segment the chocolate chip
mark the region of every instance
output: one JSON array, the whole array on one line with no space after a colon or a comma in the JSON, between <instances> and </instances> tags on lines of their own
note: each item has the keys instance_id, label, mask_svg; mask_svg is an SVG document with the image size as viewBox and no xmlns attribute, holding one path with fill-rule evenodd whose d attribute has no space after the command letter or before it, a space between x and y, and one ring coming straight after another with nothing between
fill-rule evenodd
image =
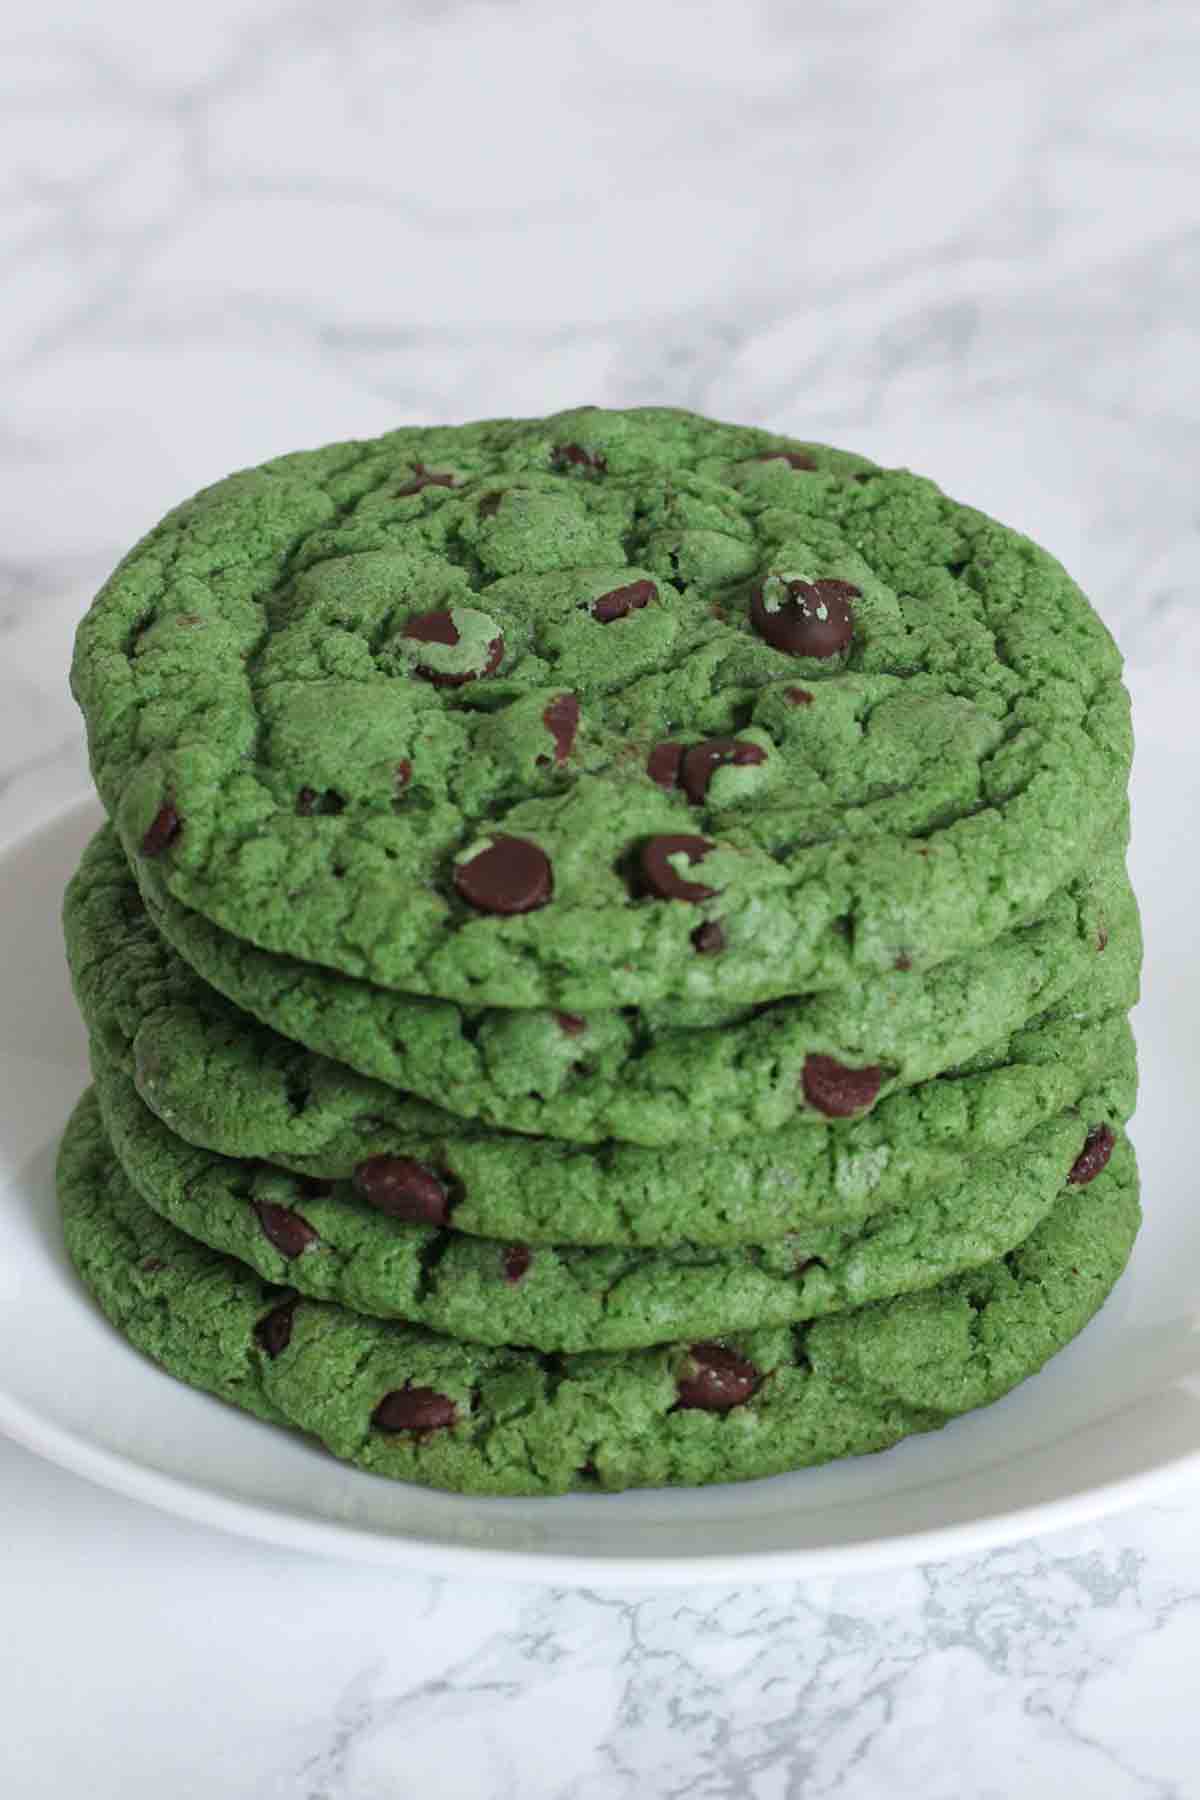
<instances>
[{"instance_id":1,"label":"chocolate chip","mask_svg":"<svg viewBox=\"0 0 1200 1800\"><path fill-rule=\"evenodd\" d=\"M395 490L396 497L407 497L416 494L428 486L454 487L455 479L451 474L432 471L422 464L417 462L414 466L414 475L407 484Z\"/></svg>"},{"instance_id":2,"label":"chocolate chip","mask_svg":"<svg viewBox=\"0 0 1200 1800\"><path fill-rule=\"evenodd\" d=\"M651 581L643 579L609 591L593 600L590 609L592 616L599 622L607 624L623 618L647 605L658 598L657 586Z\"/></svg>"},{"instance_id":3,"label":"chocolate chip","mask_svg":"<svg viewBox=\"0 0 1200 1800\"><path fill-rule=\"evenodd\" d=\"M1074 1185L1086 1185L1098 1176L1108 1163L1115 1145L1115 1135L1107 1123L1090 1127L1081 1152L1072 1166L1067 1180Z\"/></svg>"},{"instance_id":4,"label":"chocolate chip","mask_svg":"<svg viewBox=\"0 0 1200 1800\"><path fill-rule=\"evenodd\" d=\"M322 793L310 787L304 787L298 793L296 811L301 816L313 816L319 814L336 816L344 810L345 804L344 798L334 790L328 789Z\"/></svg>"},{"instance_id":5,"label":"chocolate chip","mask_svg":"<svg viewBox=\"0 0 1200 1800\"><path fill-rule=\"evenodd\" d=\"M575 442L554 447L551 453L552 465L561 470L577 467L592 473L604 473L607 467L606 460L602 453L591 451Z\"/></svg>"},{"instance_id":6,"label":"chocolate chip","mask_svg":"<svg viewBox=\"0 0 1200 1800\"><path fill-rule=\"evenodd\" d=\"M179 836L183 822L172 802L165 802L158 811L142 839L140 848L143 855L154 858L163 853Z\"/></svg>"},{"instance_id":7,"label":"chocolate chip","mask_svg":"<svg viewBox=\"0 0 1200 1800\"><path fill-rule=\"evenodd\" d=\"M906 953L902 952L896 958L893 965L894 969L898 972L907 972L911 970L913 965L911 957Z\"/></svg>"},{"instance_id":8,"label":"chocolate chip","mask_svg":"<svg viewBox=\"0 0 1200 1800\"><path fill-rule=\"evenodd\" d=\"M573 693L565 693L549 703L543 712L542 718L554 741L554 760L559 766L566 761L573 747L580 717L580 702Z\"/></svg>"},{"instance_id":9,"label":"chocolate chip","mask_svg":"<svg viewBox=\"0 0 1200 1800\"><path fill-rule=\"evenodd\" d=\"M524 1277L532 1264L532 1252L528 1247L521 1245L514 1245L506 1248L502 1254L502 1267L505 1281L511 1285L517 1285Z\"/></svg>"},{"instance_id":10,"label":"chocolate chip","mask_svg":"<svg viewBox=\"0 0 1200 1800\"><path fill-rule=\"evenodd\" d=\"M722 927L718 921L706 921L692 932L691 941L698 954L711 954L720 952L725 948L726 940Z\"/></svg>"},{"instance_id":11,"label":"chocolate chip","mask_svg":"<svg viewBox=\"0 0 1200 1800\"><path fill-rule=\"evenodd\" d=\"M485 849L455 866L453 878L455 889L466 902L479 911L502 915L522 914L545 905L553 895L553 872L550 860L539 846L524 838L499 836Z\"/></svg>"},{"instance_id":12,"label":"chocolate chip","mask_svg":"<svg viewBox=\"0 0 1200 1800\"><path fill-rule=\"evenodd\" d=\"M817 471L817 464L809 454L803 451L770 450L761 454L753 460L760 462L779 460L787 462L791 469L808 472Z\"/></svg>"},{"instance_id":13,"label":"chocolate chip","mask_svg":"<svg viewBox=\"0 0 1200 1800\"><path fill-rule=\"evenodd\" d=\"M154 1273L159 1272L167 1266L164 1261L156 1256L151 1255L143 1258L138 1266L141 1271L147 1273Z\"/></svg>"},{"instance_id":14,"label":"chocolate chip","mask_svg":"<svg viewBox=\"0 0 1200 1800\"><path fill-rule=\"evenodd\" d=\"M577 1037L585 1031L587 1023L586 1018L581 1015L559 1011L554 1014L555 1020L560 1030L568 1037Z\"/></svg>"},{"instance_id":15,"label":"chocolate chip","mask_svg":"<svg viewBox=\"0 0 1200 1800\"><path fill-rule=\"evenodd\" d=\"M353 1185L369 1205L384 1214L410 1222L442 1226L448 1222L452 1208L449 1184L433 1170L415 1159L382 1154L366 1159L353 1170Z\"/></svg>"},{"instance_id":16,"label":"chocolate chip","mask_svg":"<svg viewBox=\"0 0 1200 1800\"><path fill-rule=\"evenodd\" d=\"M813 702L814 696L810 691L797 687L790 687L783 691L785 699L792 705L805 706Z\"/></svg>"},{"instance_id":17,"label":"chocolate chip","mask_svg":"<svg viewBox=\"0 0 1200 1800\"><path fill-rule=\"evenodd\" d=\"M299 1296L292 1296L263 1316L255 1325L253 1334L256 1341L272 1360L276 1358L290 1343L294 1313Z\"/></svg>"},{"instance_id":18,"label":"chocolate chip","mask_svg":"<svg viewBox=\"0 0 1200 1800\"><path fill-rule=\"evenodd\" d=\"M1109 939L1107 929L1102 926L1098 929L1096 941L1096 947L1097 953L1103 953L1107 946Z\"/></svg>"},{"instance_id":19,"label":"chocolate chip","mask_svg":"<svg viewBox=\"0 0 1200 1800\"><path fill-rule=\"evenodd\" d=\"M450 611L442 609L415 616L406 622L402 635L407 640L450 646L458 645L460 636ZM499 667L504 655L504 638L499 634L489 643L486 663L481 669L453 672L439 670L417 661L417 673L437 687L458 687L478 678L490 676Z\"/></svg>"},{"instance_id":20,"label":"chocolate chip","mask_svg":"<svg viewBox=\"0 0 1200 1800\"><path fill-rule=\"evenodd\" d=\"M272 1245L286 1258L295 1259L319 1242L319 1234L303 1217L289 1208L272 1202L258 1201L254 1205L263 1232Z\"/></svg>"},{"instance_id":21,"label":"chocolate chip","mask_svg":"<svg viewBox=\"0 0 1200 1800\"><path fill-rule=\"evenodd\" d=\"M402 1388L393 1390L384 1395L372 1413L372 1424L377 1429L388 1432L425 1433L450 1427L457 1421L457 1408L450 1398L428 1387L407 1384Z\"/></svg>"},{"instance_id":22,"label":"chocolate chip","mask_svg":"<svg viewBox=\"0 0 1200 1800\"><path fill-rule=\"evenodd\" d=\"M658 898L696 903L714 897L716 890L702 883L688 881L672 865L670 858L684 856L690 865L700 862L716 845L703 837L676 834L664 834L647 839L639 851L639 865L643 885L650 894Z\"/></svg>"},{"instance_id":23,"label":"chocolate chip","mask_svg":"<svg viewBox=\"0 0 1200 1800\"><path fill-rule=\"evenodd\" d=\"M724 1345L708 1342L695 1345L690 1349L690 1371L679 1378L677 1388L679 1409L724 1412L748 1400L759 1384L759 1372L752 1363Z\"/></svg>"},{"instance_id":24,"label":"chocolate chip","mask_svg":"<svg viewBox=\"0 0 1200 1800\"><path fill-rule=\"evenodd\" d=\"M682 786L693 804L700 804L705 800L714 771L721 765L748 766L762 764L766 759L766 751L759 745L750 741L733 738L714 738L689 748L683 757L681 771Z\"/></svg>"},{"instance_id":25,"label":"chocolate chip","mask_svg":"<svg viewBox=\"0 0 1200 1800\"><path fill-rule=\"evenodd\" d=\"M405 790L412 780L412 763L407 759L402 759L395 764L394 775L394 790L397 796Z\"/></svg>"},{"instance_id":26,"label":"chocolate chip","mask_svg":"<svg viewBox=\"0 0 1200 1800\"><path fill-rule=\"evenodd\" d=\"M873 1104L882 1083L882 1068L877 1065L859 1068L849 1067L824 1054L810 1054L805 1061L802 1079L803 1092L810 1105L828 1117L847 1117L865 1110Z\"/></svg>"},{"instance_id":27,"label":"chocolate chip","mask_svg":"<svg viewBox=\"0 0 1200 1800\"><path fill-rule=\"evenodd\" d=\"M647 773L656 784L667 790L674 789L678 783L685 747L678 743L668 741L655 746L650 752L646 766Z\"/></svg>"},{"instance_id":28,"label":"chocolate chip","mask_svg":"<svg viewBox=\"0 0 1200 1800\"><path fill-rule=\"evenodd\" d=\"M853 584L835 579L822 579L814 582L780 577L771 577L785 593L780 603L773 611L768 608L764 595L765 584L755 589L751 600L751 620L756 630L770 646L790 655L825 658L845 650L851 641L855 625L850 601L861 593Z\"/></svg>"}]
</instances>

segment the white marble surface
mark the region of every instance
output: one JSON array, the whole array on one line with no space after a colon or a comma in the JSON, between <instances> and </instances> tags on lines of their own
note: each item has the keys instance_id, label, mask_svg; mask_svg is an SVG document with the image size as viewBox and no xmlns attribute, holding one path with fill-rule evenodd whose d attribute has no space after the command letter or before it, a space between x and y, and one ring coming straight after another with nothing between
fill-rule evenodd
<instances>
[{"instance_id":1,"label":"white marble surface","mask_svg":"<svg viewBox=\"0 0 1200 1800\"><path fill-rule=\"evenodd\" d=\"M0 840L46 816L85 781L79 729L63 678L74 620L119 551L173 500L231 467L298 445L412 421L600 402L676 401L913 463L1048 542L1088 584L1141 669L1199 665L1200 207L1200 18L1191 0L981 0L900 7L877 0L700 8L680 0L613 0L603 9L492 0L210 0L199 8L53 0L0 23ZM1005 1800L1074 1791L1089 1800L1167 1800L1200 1794L1200 1493L1192 1491L1078 1534L897 1575L685 1594L577 1594L410 1579L302 1561L157 1517L0 1445L0 1790L7 1800L399 1800L650 1800L665 1797Z\"/></svg>"}]
</instances>

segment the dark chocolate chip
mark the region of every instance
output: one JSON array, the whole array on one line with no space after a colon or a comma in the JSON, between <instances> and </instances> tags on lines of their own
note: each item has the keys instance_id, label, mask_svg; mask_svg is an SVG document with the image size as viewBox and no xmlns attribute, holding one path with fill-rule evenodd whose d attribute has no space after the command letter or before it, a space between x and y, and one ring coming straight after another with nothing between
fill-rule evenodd
<instances>
[{"instance_id":1,"label":"dark chocolate chip","mask_svg":"<svg viewBox=\"0 0 1200 1800\"><path fill-rule=\"evenodd\" d=\"M698 954L711 954L720 952L725 948L726 940L721 924L717 921L706 921L691 933L691 941Z\"/></svg>"},{"instance_id":2,"label":"dark chocolate chip","mask_svg":"<svg viewBox=\"0 0 1200 1800\"><path fill-rule=\"evenodd\" d=\"M789 451L780 449L765 452L753 459L759 462L779 460L787 462L791 469L800 471L813 472L817 470L817 464L806 451Z\"/></svg>"},{"instance_id":3,"label":"dark chocolate chip","mask_svg":"<svg viewBox=\"0 0 1200 1800\"><path fill-rule=\"evenodd\" d=\"M691 1347L689 1371L678 1379L678 1409L693 1409L723 1413L748 1400L759 1384L760 1375L753 1363L722 1344L706 1342Z\"/></svg>"},{"instance_id":4,"label":"dark chocolate chip","mask_svg":"<svg viewBox=\"0 0 1200 1800\"><path fill-rule=\"evenodd\" d=\"M705 800L714 771L721 765L748 766L762 764L766 759L766 752L758 743L734 738L714 738L689 748L682 759L681 776L682 786L693 804L701 804Z\"/></svg>"},{"instance_id":5,"label":"dark chocolate chip","mask_svg":"<svg viewBox=\"0 0 1200 1800\"><path fill-rule=\"evenodd\" d=\"M417 463L414 467L414 475L408 483L396 490L396 497L406 497L417 494L425 488L432 486L451 487L455 486L455 479L451 474L431 470L421 463Z\"/></svg>"},{"instance_id":6,"label":"dark chocolate chip","mask_svg":"<svg viewBox=\"0 0 1200 1800\"><path fill-rule=\"evenodd\" d=\"M138 1266L141 1271L147 1273L154 1273L159 1272L167 1266L164 1261L156 1256L150 1255L143 1258Z\"/></svg>"},{"instance_id":7,"label":"dark chocolate chip","mask_svg":"<svg viewBox=\"0 0 1200 1800\"><path fill-rule=\"evenodd\" d=\"M300 816L329 815L336 816L344 810L345 804L344 798L333 789L328 789L323 792L319 792L310 787L304 787L298 793L296 810Z\"/></svg>"},{"instance_id":8,"label":"dark chocolate chip","mask_svg":"<svg viewBox=\"0 0 1200 1800\"><path fill-rule=\"evenodd\" d=\"M165 802L154 817L141 842L141 853L148 857L156 857L164 852L179 836L183 822L173 803Z\"/></svg>"},{"instance_id":9,"label":"dark chocolate chip","mask_svg":"<svg viewBox=\"0 0 1200 1800\"><path fill-rule=\"evenodd\" d=\"M658 598L658 589L652 581L643 579L609 591L594 599L590 608L592 616L599 622L607 624L623 618L647 605Z\"/></svg>"},{"instance_id":10,"label":"dark chocolate chip","mask_svg":"<svg viewBox=\"0 0 1200 1800\"><path fill-rule=\"evenodd\" d=\"M569 443L554 447L551 453L551 461L556 468L564 470L574 467L593 473L604 473L607 466L605 456L601 453L592 451L576 443Z\"/></svg>"},{"instance_id":11,"label":"dark chocolate chip","mask_svg":"<svg viewBox=\"0 0 1200 1800\"><path fill-rule=\"evenodd\" d=\"M553 1015L560 1030L568 1037L577 1037L585 1031L587 1022L585 1017L581 1015L559 1011Z\"/></svg>"},{"instance_id":12,"label":"dark chocolate chip","mask_svg":"<svg viewBox=\"0 0 1200 1800\"><path fill-rule=\"evenodd\" d=\"M1074 1185L1086 1185L1098 1176L1108 1163L1115 1145L1115 1135L1107 1123L1090 1127L1082 1150L1072 1166L1067 1180Z\"/></svg>"},{"instance_id":13,"label":"dark chocolate chip","mask_svg":"<svg viewBox=\"0 0 1200 1800\"><path fill-rule=\"evenodd\" d=\"M700 862L716 845L703 837L678 834L665 834L650 838L642 844L639 854L639 865L644 889L657 898L697 903L713 897L718 890L701 883L688 881L672 866L671 857L684 856L690 865Z\"/></svg>"},{"instance_id":14,"label":"dark chocolate chip","mask_svg":"<svg viewBox=\"0 0 1200 1800\"><path fill-rule=\"evenodd\" d=\"M372 1413L372 1424L377 1429L388 1432L425 1433L450 1427L457 1421L457 1408L450 1398L428 1387L407 1385L384 1395Z\"/></svg>"},{"instance_id":15,"label":"dark chocolate chip","mask_svg":"<svg viewBox=\"0 0 1200 1800\"><path fill-rule=\"evenodd\" d=\"M1107 929L1102 926L1098 929L1096 941L1096 947L1097 953L1103 953L1107 946L1109 939Z\"/></svg>"},{"instance_id":16,"label":"dark chocolate chip","mask_svg":"<svg viewBox=\"0 0 1200 1800\"><path fill-rule=\"evenodd\" d=\"M524 1245L514 1245L506 1248L502 1254L502 1267L505 1281L511 1285L517 1285L524 1277L532 1264L532 1251Z\"/></svg>"},{"instance_id":17,"label":"dark chocolate chip","mask_svg":"<svg viewBox=\"0 0 1200 1800\"><path fill-rule=\"evenodd\" d=\"M554 762L560 766L566 761L573 747L578 728L580 713L579 699L572 693L565 693L549 703L542 713L543 720L554 741Z\"/></svg>"},{"instance_id":18,"label":"dark chocolate chip","mask_svg":"<svg viewBox=\"0 0 1200 1800\"><path fill-rule=\"evenodd\" d=\"M667 790L677 787L685 747L678 743L668 741L655 746L650 752L646 765L647 773L656 784Z\"/></svg>"},{"instance_id":19,"label":"dark chocolate chip","mask_svg":"<svg viewBox=\"0 0 1200 1800\"><path fill-rule=\"evenodd\" d=\"M789 687L784 692L785 699L792 705L805 706L813 702L814 696L810 691L797 687Z\"/></svg>"},{"instance_id":20,"label":"dark chocolate chip","mask_svg":"<svg viewBox=\"0 0 1200 1800\"><path fill-rule=\"evenodd\" d=\"M277 1357L290 1343L294 1313L299 1296L292 1296L274 1308L260 1319L254 1327L254 1338L271 1359Z\"/></svg>"},{"instance_id":21,"label":"dark chocolate chip","mask_svg":"<svg viewBox=\"0 0 1200 1800\"><path fill-rule=\"evenodd\" d=\"M442 1226L448 1222L453 1207L448 1183L433 1170L415 1159L382 1154L372 1157L357 1165L353 1174L353 1185L369 1205L384 1214L410 1222Z\"/></svg>"},{"instance_id":22,"label":"dark chocolate chip","mask_svg":"<svg viewBox=\"0 0 1200 1800\"><path fill-rule=\"evenodd\" d=\"M753 591L751 605L751 620L756 630L771 647L791 655L826 658L845 651L853 637L854 619L850 603L861 591L851 583L835 579L822 579L814 582L774 577L786 591L786 596L774 611L767 607L761 585Z\"/></svg>"},{"instance_id":23,"label":"dark chocolate chip","mask_svg":"<svg viewBox=\"0 0 1200 1800\"><path fill-rule=\"evenodd\" d=\"M413 641L453 646L458 644L460 636L449 610L440 609L417 615L406 622L402 636ZM502 635L498 635L488 645L487 661L481 669L447 673L417 661L417 673L437 687L457 687L494 673L503 659L505 647Z\"/></svg>"},{"instance_id":24,"label":"dark chocolate chip","mask_svg":"<svg viewBox=\"0 0 1200 1800\"><path fill-rule=\"evenodd\" d=\"M394 789L397 796L403 792L411 782L412 776L412 763L407 759L402 759L395 764L394 775Z\"/></svg>"},{"instance_id":25,"label":"dark chocolate chip","mask_svg":"<svg viewBox=\"0 0 1200 1800\"><path fill-rule=\"evenodd\" d=\"M284 1257L294 1260L319 1242L319 1234L302 1216L289 1208L273 1202L259 1201L253 1204L265 1236Z\"/></svg>"},{"instance_id":26,"label":"dark chocolate chip","mask_svg":"<svg viewBox=\"0 0 1200 1800\"><path fill-rule=\"evenodd\" d=\"M810 1105L828 1117L846 1117L862 1112L873 1104L882 1083L882 1068L877 1065L859 1068L849 1067L824 1054L810 1054L805 1061L802 1078L803 1092Z\"/></svg>"},{"instance_id":27,"label":"dark chocolate chip","mask_svg":"<svg viewBox=\"0 0 1200 1800\"><path fill-rule=\"evenodd\" d=\"M902 952L896 958L893 965L894 969L899 972L907 972L911 970L913 965L911 957L906 953Z\"/></svg>"},{"instance_id":28,"label":"dark chocolate chip","mask_svg":"<svg viewBox=\"0 0 1200 1800\"><path fill-rule=\"evenodd\" d=\"M550 860L539 846L526 839L500 835L484 850L455 866L453 878L456 890L465 901L480 912L504 915L522 914L545 905L553 895L553 872Z\"/></svg>"}]
</instances>

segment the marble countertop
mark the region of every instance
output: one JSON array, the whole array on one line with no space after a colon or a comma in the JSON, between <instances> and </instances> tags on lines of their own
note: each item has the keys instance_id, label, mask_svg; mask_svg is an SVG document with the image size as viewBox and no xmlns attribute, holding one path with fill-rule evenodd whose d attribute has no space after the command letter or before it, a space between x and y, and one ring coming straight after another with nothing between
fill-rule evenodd
<instances>
[{"instance_id":1,"label":"marble countertop","mask_svg":"<svg viewBox=\"0 0 1200 1800\"><path fill-rule=\"evenodd\" d=\"M1093 593L1143 680L1200 667L1198 456L1200 441L1199 18L1190 0L946 0L925 7L614 2L600 11L509 0L225 0L165 11L144 0L50 0L0 28L0 841L11 840L85 786L85 762L64 675L75 620L118 554L172 502L229 469L288 448L420 420L546 410L580 401L681 403L910 463L1049 544ZM659 1797L1024 1800L1072 1789L1087 1800L1174 1800L1200 1793L1200 1491L1188 1490L1089 1530L891 1575L691 1592L569 1592L412 1578L300 1559L159 1517L0 1444L0 1789L8 1800L399 1800L655 1800Z\"/></svg>"}]
</instances>

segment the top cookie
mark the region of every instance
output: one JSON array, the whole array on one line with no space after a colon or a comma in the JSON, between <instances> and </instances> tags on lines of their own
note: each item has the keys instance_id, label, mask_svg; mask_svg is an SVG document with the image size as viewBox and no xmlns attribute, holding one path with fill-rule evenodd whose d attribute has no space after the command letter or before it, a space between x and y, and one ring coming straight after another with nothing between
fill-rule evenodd
<instances>
[{"instance_id":1,"label":"top cookie","mask_svg":"<svg viewBox=\"0 0 1200 1800\"><path fill-rule=\"evenodd\" d=\"M1027 920L1078 868L1121 805L1131 746L1118 652L1082 594L1048 554L914 475L668 409L583 410L547 419L416 430L283 458L218 484L170 514L120 565L80 628L73 673L99 787L127 848L164 892L250 942L399 989L485 1005L586 1007L668 1000L754 1000L830 987L896 966L931 967Z\"/></svg>"}]
</instances>

